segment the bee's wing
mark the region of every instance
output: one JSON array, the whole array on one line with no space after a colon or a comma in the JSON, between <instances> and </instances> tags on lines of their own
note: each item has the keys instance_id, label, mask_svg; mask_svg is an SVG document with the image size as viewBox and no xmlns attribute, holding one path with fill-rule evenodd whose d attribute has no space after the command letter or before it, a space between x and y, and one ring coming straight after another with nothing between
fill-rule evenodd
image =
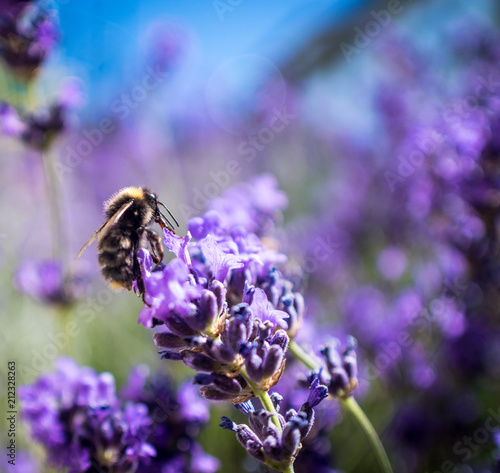
<instances>
[{"instance_id":1,"label":"bee's wing","mask_svg":"<svg viewBox=\"0 0 500 473\"><path fill-rule=\"evenodd\" d=\"M134 201L132 200L125 204L109 219L100 226L82 247L75 259L77 259L81 256L88 246L92 244L92 243L97 237L101 232L108 229L118 222L128 208L132 205Z\"/></svg>"}]
</instances>

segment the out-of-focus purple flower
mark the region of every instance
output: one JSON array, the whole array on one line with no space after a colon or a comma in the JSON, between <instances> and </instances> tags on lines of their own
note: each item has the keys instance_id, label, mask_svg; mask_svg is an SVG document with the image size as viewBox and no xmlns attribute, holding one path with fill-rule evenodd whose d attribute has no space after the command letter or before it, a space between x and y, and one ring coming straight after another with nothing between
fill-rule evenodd
<instances>
[{"instance_id":1,"label":"out-of-focus purple flower","mask_svg":"<svg viewBox=\"0 0 500 473\"><path fill-rule=\"evenodd\" d=\"M190 40L187 31L180 25L171 21L156 21L150 25L145 35L145 54L148 59L148 64L152 64L159 69L165 72L169 72L176 68L186 53Z\"/></svg>"},{"instance_id":2,"label":"out-of-focus purple flower","mask_svg":"<svg viewBox=\"0 0 500 473\"><path fill-rule=\"evenodd\" d=\"M3 465L5 473L18 473L20 470L24 473L42 473L41 465L39 465L35 457L29 453L25 451L15 451L15 453L10 454L8 448L6 456L5 454L3 460L4 465Z\"/></svg>"},{"instance_id":3,"label":"out-of-focus purple flower","mask_svg":"<svg viewBox=\"0 0 500 473\"><path fill-rule=\"evenodd\" d=\"M264 235L270 232L274 226L274 222L281 216L280 212L287 206L288 202L286 194L277 188L276 178L270 174L263 174L252 178L249 183L233 186L225 191L221 197L210 200L209 209L217 211L221 218L220 225L224 228L229 229L236 226L241 226L249 232Z\"/></svg>"},{"instance_id":4,"label":"out-of-focus purple flower","mask_svg":"<svg viewBox=\"0 0 500 473\"><path fill-rule=\"evenodd\" d=\"M70 304L79 297L81 296L84 291L85 282L82 278L76 276L68 278L64 277L62 268L60 262L55 260L47 260L43 261L26 261L20 264L15 277L15 284L18 290L45 304L65 305Z\"/></svg>"},{"instance_id":5,"label":"out-of-focus purple flower","mask_svg":"<svg viewBox=\"0 0 500 473\"><path fill-rule=\"evenodd\" d=\"M84 104L85 100L84 86L81 80L76 77L67 77L61 85L60 91L58 95L57 102L61 107L68 109L73 109L81 107Z\"/></svg>"},{"instance_id":6,"label":"out-of-focus purple flower","mask_svg":"<svg viewBox=\"0 0 500 473\"><path fill-rule=\"evenodd\" d=\"M0 123L1 129L3 134L7 136L19 137L23 135L27 128L27 126L20 117L15 108L11 106L4 102L0 103Z\"/></svg>"},{"instance_id":7,"label":"out-of-focus purple flower","mask_svg":"<svg viewBox=\"0 0 500 473\"><path fill-rule=\"evenodd\" d=\"M56 103L46 108L40 109L31 114L27 115L24 119L27 127L22 135L22 140L28 145L34 148L43 150L48 148L56 136L64 131L66 124L65 117L66 109L61 103Z\"/></svg>"},{"instance_id":8,"label":"out-of-focus purple flower","mask_svg":"<svg viewBox=\"0 0 500 473\"><path fill-rule=\"evenodd\" d=\"M205 453L197 441L197 437L200 430L209 420L209 413L207 402L201 398L197 392L197 388L190 383L185 383L176 392L173 380L164 374L150 375L146 366L138 366L131 371L125 386L120 393L121 398L147 405L152 423L152 431L147 441L156 449L156 457L140 462L137 473L151 473L173 471L182 471L188 473L213 473L218 469L219 463L217 459Z\"/></svg>"},{"instance_id":9,"label":"out-of-focus purple flower","mask_svg":"<svg viewBox=\"0 0 500 473\"><path fill-rule=\"evenodd\" d=\"M384 277L389 280L397 280L402 276L407 264L407 259L404 253L400 248L391 247L383 250L380 254L377 260L377 268Z\"/></svg>"},{"instance_id":10,"label":"out-of-focus purple flower","mask_svg":"<svg viewBox=\"0 0 500 473\"><path fill-rule=\"evenodd\" d=\"M33 78L36 74L39 67L53 49L59 38L57 15L56 11L38 2L16 2L5 6L0 13L0 54L8 66L16 73L27 79Z\"/></svg>"},{"instance_id":11,"label":"out-of-focus purple flower","mask_svg":"<svg viewBox=\"0 0 500 473\"><path fill-rule=\"evenodd\" d=\"M85 471L94 465L106 469L120 473L135 472L140 459L156 455L154 447L147 442L151 429L151 422L146 405L137 403L130 403L123 405L116 395L114 379L109 373L98 374L90 368L80 367L70 358L60 358L57 363L55 372L42 375L33 385L20 387L19 393L23 419L28 424L31 436L46 449L49 463L60 468L67 468L73 473Z\"/></svg>"},{"instance_id":12,"label":"out-of-focus purple flower","mask_svg":"<svg viewBox=\"0 0 500 473\"><path fill-rule=\"evenodd\" d=\"M18 137L27 145L38 150L46 150L52 143L54 139L68 128L68 111L80 105L83 100L83 93L81 89L81 85L75 80L68 80L63 86L58 98L51 105L40 108L32 112L20 112L11 106L4 103L0 104L0 122L1 130L4 135Z\"/></svg>"}]
</instances>

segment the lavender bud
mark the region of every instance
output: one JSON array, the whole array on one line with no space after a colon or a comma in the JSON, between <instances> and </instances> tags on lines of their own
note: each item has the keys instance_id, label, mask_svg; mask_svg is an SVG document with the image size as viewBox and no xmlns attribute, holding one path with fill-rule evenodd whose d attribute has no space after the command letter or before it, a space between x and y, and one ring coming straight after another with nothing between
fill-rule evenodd
<instances>
[{"instance_id":1,"label":"lavender bud","mask_svg":"<svg viewBox=\"0 0 500 473\"><path fill-rule=\"evenodd\" d=\"M242 385L237 378L233 378L222 374L215 374L214 386L218 389L229 394L239 394L242 389Z\"/></svg>"},{"instance_id":2,"label":"lavender bud","mask_svg":"<svg viewBox=\"0 0 500 473\"><path fill-rule=\"evenodd\" d=\"M310 388L309 395L306 403L309 407L313 408L317 406L320 402L328 396L328 388L320 383L318 376L312 382Z\"/></svg>"},{"instance_id":3,"label":"lavender bud","mask_svg":"<svg viewBox=\"0 0 500 473\"><path fill-rule=\"evenodd\" d=\"M281 445L281 441L273 437L267 437L263 443L263 449L266 456L277 462L281 461L283 456L282 454L283 450Z\"/></svg>"},{"instance_id":4,"label":"lavender bud","mask_svg":"<svg viewBox=\"0 0 500 473\"><path fill-rule=\"evenodd\" d=\"M271 377L279 368L283 361L284 355L283 351L280 347L275 345L270 347L267 353L262 366L263 376L265 378Z\"/></svg>"},{"instance_id":5,"label":"lavender bud","mask_svg":"<svg viewBox=\"0 0 500 473\"><path fill-rule=\"evenodd\" d=\"M173 311L169 311L165 316L164 322L168 329L175 334L181 337L185 337L194 335L198 332L191 327L183 320L187 317L182 317L178 315Z\"/></svg>"},{"instance_id":6,"label":"lavender bud","mask_svg":"<svg viewBox=\"0 0 500 473\"><path fill-rule=\"evenodd\" d=\"M244 289L242 301L250 306L253 303L255 291L255 286L249 284L248 281L245 281L245 287Z\"/></svg>"},{"instance_id":7,"label":"lavender bud","mask_svg":"<svg viewBox=\"0 0 500 473\"><path fill-rule=\"evenodd\" d=\"M231 378L222 374L218 373L206 374L201 373L197 373L194 378L194 383L204 385L211 385L219 391L223 392L223 393L235 395L239 394L242 389L242 386L236 378Z\"/></svg>"},{"instance_id":8,"label":"lavender bud","mask_svg":"<svg viewBox=\"0 0 500 473\"><path fill-rule=\"evenodd\" d=\"M259 327L259 340L263 341L269 338L274 328L274 324L270 321L266 321L266 322L260 324Z\"/></svg>"},{"instance_id":9,"label":"lavender bud","mask_svg":"<svg viewBox=\"0 0 500 473\"><path fill-rule=\"evenodd\" d=\"M275 415L274 413L271 413L263 409L257 411L253 411L249 413L249 424L252 429L260 438L264 438L268 436L271 436L277 439L281 438L280 437L280 433L276 426L272 420Z\"/></svg>"},{"instance_id":10,"label":"lavender bud","mask_svg":"<svg viewBox=\"0 0 500 473\"><path fill-rule=\"evenodd\" d=\"M204 354L196 352L185 352L183 359L184 364L188 367L196 371L211 372L220 369L221 365L216 361Z\"/></svg>"},{"instance_id":11,"label":"lavender bud","mask_svg":"<svg viewBox=\"0 0 500 473\"><path fill-rule=\"evenodd\" d=\"M186 343L184 339L170 332L158 332L153 335L153 339L156 346L160 348L181 348L186 346Z\"/></svg>"},{"instance_id":12,"label":"lavender bud","mask_svg":"<svg viewBox=\"0 0 500 473\"><path fill-rule=\"evenodd\" d=\"M301 430L306 426L307 428L307 421L298 416L289 420L285 426L282 435L282 459L289 458L290 460L297 449L300 443L301 437Z\"/></svg>"},{"instance_id":13,"label":"lavender bud","mask_svg":"<svg viewBox=\"0 0 500 473\"><path fill-rule=\"evenodd\" d=\"M220 425L222 428L236 432L236 437L242 446L246 449L248 453L261 462L265 462L265 458L262 449L262 443L255 433L247 426L243 424L238 425L225 416L221 416L222 421Z\"/></svg>"},{"instance_id":14,"label":"lavender bud","mask_svg":"<svg viewBox=\"0 0 500 473\"><path fill-rule=\"evenodd\" d=\"M183 359L184 355L182 353L174 352L166 350L163 350L158 352L160 356L161 359L178 361Z\"/></svg>"},{"instance_id":15,"label":"lavender bud","mask_svg":"<svg viewBox=\"0 0 500 473\"><path fill-rule=\"evenodd\" d=\"M221 415L222 422L218 425L221 427L226 430L235 431L236 431L237 425L236 423L235 423L229 418L228 417L223 415L222 417Z\"/></svg>"},{"instance_id":16,"label":"lavender bud","mask_svg":"<svg viewBox=\"0 0 500 473\"><path fill-rule=\"evenodd\" d=\"M262 450L262 443L259 441L248 440L244 446L244 447L249 454L257 460L261 462L265 462L265 458L264 454ZM239 433L236 434L237 438L243 446L243 440L241 439L242 435Z\"/></svg>"},{"instance_id":17,"label":"lavender bud","mask_svg":"<svg viewBox=\"0 0 500 473\"><path fill-rule=\"evenodd\" d=\"M231 316L237 319L246 324L247 333L251 333L252 328L254 320L252 312L247 304L242 303L236 305L231 308Z\"/></svg>"},{"instance_id":18,"label":"lavender bud","mask_svg":"<svg viewBox=\"0 0 500 473\"><path fill-rule=\"evenodd\" d=\"M315 416L313 408L317 406L320 402L328 396L328 388L320 383L320 379L317 377L315 377L312 382L309 389L310 389L308 399L301 407L299 415L303 414L308 425L301 429L301 439L304 439L309 433L314 423L314 418Z\"/></svg>"},{"instance_id":19,"label":"lavender bud","mask_svg":"<svg viewBox=\"0 0 500 473\"><path fill-rule=\"evenodd\" d=\"M256 410L255 409L251 401L250 400L243 403L235 404L234 407L247 415L252 411Z\"/></svg>"},{"instance_id":20,"label":"lavender bud","mask_svg":"<svg viewBox=\"0 0 500 473\"><path fill-rule=\"evenodd\" d=\"M325 358L327 370L330 377L328 384L329 393L333 396L344 398L349 397L358 384L357 375L357 363L355 349L357 342L353 337L349 337L347 347L341 355L338 348L339 343L336 339L319 351ZM320 374L320 378L325 379Z\"/></svg>"},{"instance_id":21,"label":"lavender bud","mask_svg":"<svg viewBox=\"0 0 500 473\"><path fill-rule=\"evenodd\" d=\"M286 412L285 416L285 420L286 422L290 421L290 420L298 415L296 410L294 409L290 409Z\"/></svg>"},{"instance_id":22,"label":"lavender bud","mask_svg":"<svg viewBox=\"0 0 500 473\"><path fill-rule=\"evenodd\" d=\"M277 412L279 412L280 408L280 406L284 398L279 393L275 392L274 392L270 394L270 397Z\"/></svg>"},{"instance_id":23,"label":"lavender bud","mask_svg":"<svg viewBox=\"0 0 500 473\"><path fill-rule=\"evenodd\" d=\"M226 345L217 339L205 338L204 343L200 345L203 350L210 356L214 358L222 363L232 363L234 360L235 353Z\"/></svg>"},{"instance_id":24,"label":"lavender bud","mask_svg":"<svg viewBox=\"0 0 500 473\"><path fill-rule=\"evenodd\" d=\"M224 284L219 281L215 279L212 279L209 284L208 288L214 295L216 300L217 308L217 315L219 315L224 311L227 304L226 301L226 290Z\"/></svg>"},{"instance_id":25,"label":"lavender bud","mask_svg":"<svg viewBox=\"0 0 500 473\"><path fill-rule=\"evenodd\" d=\"M256 319L254 320L252 325L250 334L249 339L253 340L258 337L259 331L259 321Z\"/></svg>"},{"instance_id":26,"label":"lavender bud","mask_svg":"<svg viewBox=\"0 0 500 473\"><path fill-rule=\"evenodd\" d=\"M256 352L257 350L254 345L250 351L250 355L245 359L245 367L249 376L254 382L258 383L262 380L263 376L262 362L263 362L262 358L258 356Z\"/></svg>"},{"instance_id":27,"label":"lavender bud","mask_svg":"<svg viewBox=\"0 0 500 473\"><path fill-rule=\"evenodd\" d=\"M202 331L211 326L215 318L218 314L217 300L215 294L209 291L205 291L202 296L199 307L198 320L201 328L197 329Z\"/></svg>"},{"instance_id":28,"label":"lavender bud","mask_svg":"<svg viewBox=\"0 0 500 473\"><path fill-rule=\"evenodd\" d=\"M286 331L282 329L278 329L273 335L270 339L269 343L272 345L277 345L281 347L284 353L287 349L289 341L289 337Z\"/></svg>"},{"instance_id":29,"label":"lavender bud","mask_svg":"<svg viewBox=\"0 0 500 473\"><path fill-rule=\"evenodd\" d=\"M247 341L251 332L253 320L251 312L246 304L239 304L231 309L232 316L226 321L225 340L223 339L232 349L236 353L238 352L240 344Z\"/></svg>"},{"instance_id":30,"label":"lavender bud","mask_svg":"<svg viewBox=\"0 0 500 473\"><path fill-rule=\"evenodd\" d=\"M208 386L204 386L200 389L200 393L203 398L210 401L230 401L235 398L233 394L225 393L217 389L210 385Z\"/></svg>"}]
</instances>

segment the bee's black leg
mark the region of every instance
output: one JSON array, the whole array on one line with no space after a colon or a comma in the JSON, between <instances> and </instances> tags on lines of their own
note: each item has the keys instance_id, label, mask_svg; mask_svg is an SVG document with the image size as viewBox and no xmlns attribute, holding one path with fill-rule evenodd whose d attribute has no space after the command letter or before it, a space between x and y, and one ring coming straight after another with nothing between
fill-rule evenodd
<instances>
[{"instance_id":1,"label":"bee's black leg","mask_svg":"<svg viewBox=\"0 0 500 473\"><path fill-rule=\"evenodd\" d=\"M154 231L146 227L145 231L147 239L151 247L151 252L153 261L157 266L163 259L164 254L161 237Z\"/></svg>"},{"instance_id":2,"label":"bee's black leg","mask_svg":"<svg viewBox=\"0 0 500 473\"><path fill-rule=\"evenodd\" d=\"M135 282L136 280L137 289L136 293L137 297L142 297L144 302L145 287L141 272L141 269L138 262L137 257L138 250L140 246L140 242L143 234L146 229L143 227L139 227L137 231L139 236L138 240L134 243L133 252L133 271Z\"/></svg>"}]
</instances>

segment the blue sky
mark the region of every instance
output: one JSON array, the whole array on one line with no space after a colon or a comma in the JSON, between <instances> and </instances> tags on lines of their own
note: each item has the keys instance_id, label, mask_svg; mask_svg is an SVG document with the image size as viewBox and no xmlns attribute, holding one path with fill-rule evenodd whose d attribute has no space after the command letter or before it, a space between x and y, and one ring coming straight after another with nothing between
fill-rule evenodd
<instances>
[{"instance_id":1,"label":"blue sky","mask_svg":"<svg viewBox=\"0 0 500 473\"><path fill-rule=\"evenodd\" d=\"M60 61L69 64L69 70L84 79L94 100L104 100L113 93L117 83L124 83L141 61L139 44L144 33L151 21L163 18L178 22L190 32L194 39L195 51L190 59L189 77L185 76L184 80L206 82L217 68L229 59L242 54L256 54L278 64L309 38L329 24L339 21L353 9L370 2L367 0L284 0L276 1L254 0L223 0L218 2L210 0L186 1L93 0L82 2L75 0L59 0L61 24L63 39ZM230 7L224 12L224 4Z\"/></svg>"}]
</instances>

